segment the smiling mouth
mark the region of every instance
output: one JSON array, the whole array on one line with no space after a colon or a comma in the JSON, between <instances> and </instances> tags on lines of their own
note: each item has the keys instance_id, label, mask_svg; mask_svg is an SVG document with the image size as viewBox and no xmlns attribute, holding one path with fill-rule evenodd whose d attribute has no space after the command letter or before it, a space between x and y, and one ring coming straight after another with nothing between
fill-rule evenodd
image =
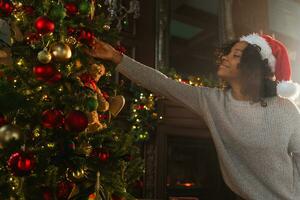
<instances>
[{"instance_id":1,"label":"smiling mouth","mask_svg":"<svg viewBox=\"0 0 300 200\"><path fill-rule=\"evenodd\" d=\"M229 68L229 66L222 64L220 64L219 67L224 68Z\"/></svg>"}]
</instances>

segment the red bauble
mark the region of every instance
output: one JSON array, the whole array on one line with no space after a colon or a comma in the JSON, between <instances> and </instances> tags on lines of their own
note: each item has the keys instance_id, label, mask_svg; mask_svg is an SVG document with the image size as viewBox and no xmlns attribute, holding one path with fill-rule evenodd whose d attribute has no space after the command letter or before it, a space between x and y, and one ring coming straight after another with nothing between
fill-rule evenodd
<instances>
[{"instance_id":1,"label":"red bauble","mask_svg":"<svg viewBox=\"0 0 300 200\"><path fill-rule=\"evenodd\" d=\"M120 45L119 44L116 48L116 50L117 50L121 53L125 54L127 50L126 49L124 46Z\"/></svg>"},{"instance_id":2,"label":"red bauble","mask_svg":"<svg viewBox=\"0 0 300 200\"><path fill-rule=\"evenodd\" d=\"M43 200L53 200L52 192L51 192L50 188L46 187L48 188L43 188Z\"/></svg>"},{"instance_id":3,"label":"red bauble","mask_svg":"<svg viewBox=\"0 0 300 200\"><path fill-rule=\"evenodd\" d=\"M52 110L47 110L42 113L42 122L41 122L43 127L49 129L58 128L62 127L62 126L64 122L64 117L62 111L61 111L57 109L50 109Z\"/></svg>"},{"instance_id":4,"label":"red bauble","mask_svg":"<svg viewBox=\"0 0 300 200\"><path fill-rule=\"evenodd\" d=\"M67 199L72 190L74 186L74 184L70 182L66 181L61 181L63 182L59 182L57 186L56 195L58 199Z\"/></svg>"},{"instance_id":5,"label":"red bauble","mask_svg":"<svg viewBox=\"0 0 300 200\"><path fill-rule=\"evenodd\" d=\"M22 151L18 151L12 154L7 162L8 166L12 172L15 176L26 176L30 174L33 169L35 165L35 159L32 153Z\"/></svg>"},{"instance_id":6,"label":"red bauble","mask_svg":"<svg viewBox=\"0 0 300 200\"><path fill-rule=\"evenodd\" d=\"M47 83L51 84L55 84L61 80L62 78L62 74L61 73L57 71L51 78L47 80Z\"/></svg>"},{"instance_id":7,"label":"red bauble","mask_svg":"<svg viewBox=\"0 0 300 200\"><path fill-rule=\"evenodd\" d=\"M49 80L55 75L56 71L51 65L38 65L33 68L33 72L35 75L37 79L38 80L47 81Z\"/></svg>"},{"instance_id":8,"label":"red bauble","mask_svg":"<svg viewBox=\"0 0 300 200\"><path fill-rule=\"evenodd\" d=\"M103 91L102 93L103 97L107 100L109 99L109 97L108 93Z\"/></svg>"},{"instance_id":9,"label":"red bauble","mask_svg":"<svg viewBox=\"0 0 300 200\"><path fill-rule=\"evenodd\" d=\"M64 6L68 15L73 15L77 14L78 10L77 6L73 3L71 2L67 3L66 2L65 6Z\"/></svg>"},{"instance_id":10,"label":"red bauble","mask_svg":"<svg viewBox=\"0 0 300 200\"><path fill-rule=\"evenodd\" d=\"M98 158L101 159L99 160L103 162L108 160L110 157L110 156L109 152L107 152L103 151L105 152L99 152L98 154Z\"/></svg>"},{"instance_id":11,"label":"red bauble","mask_svg":"<svg viewBox=\"0 0 300 200\"><path fill-rule=\"evenodd\" d=\"M33 6L26 5L24 6L23 7L24 13L30 16L33 16L35 10Z\"/></svg>"},{"instance_id":12,"label":"red bauble","mask_svg":"<svg viewBox=\"0 0 300 200\"><path fill-rule=\"evenodd\" d=\"M47 34L45 33L50 33L54 32L55 29L55 25L53 21L47 17L45 16L41 16L37 18L35 22L35 27L38 33Z\"/></svg>"},{"instance_id":13,"label":"red bauble","mask_svg":"<svg viewBox=\"0 0 300 200\"><path fill-rule=\"evenodd\" d=\"M87 116L84 112L73 110L75 111L71 111L67 116L65 120L65 127L68 131L79 132L83 131L87 128L88 124L88 120Z\"/></svg>"},{"instance_id":14,"label":"red bauble","mask_svg":"<svg viewBox=\"0 0 300 200\"><path fill-rule=\"evenodd\" d=\"M7 124L7 122L5 117L1 112L0 115L0 127L6 124Z\"/></svg>"},{"instance_id":15,"label":"red bauble","mask_svg":"<svg viewBox=\"0 0 300 200\"><path fill-rule=\"evenodd\" d=\"M7 16L11 14L13 10L13 4L11 2L3 0L1 0L0 3L0 16Z\"/></svg>"},{"instance_id":16,"label":"red bauble","mask_svg":"<svg viewBox=\"0 0 300 200\"><path fill-rule=\"evenodd\" d=\"M67 30L68 35L73 35L75 32L75 28L71 27L68 27Z\"/></svg>"},{"instance_id":17,"label":"red bauble","mask_svg":"<svg viewBox=\"0 0 300 200\"><path fill-rule=\"evenodd\" d=\"M109 115L105 114L99 114L98 116L99 120L104 120L109 119Z\"/></svg>"},{"instance_id":18,"label":"red bauble","mask_svg":"<svg viewBox=\"0 0 300 200\"><path fill-rule=\"evenodd\" d=\"M110 157L110 154L108 150L104 148L95 148L90 155L93 157L98 157L99 161L104 162L108 161Z\"/></svg>"},{"instance_id":19,"label":"red bauble","mask_svg":"<svg viewBox=\"0 0 300 200\"><path fill-rule=\"evenodd\" d=\"M91 45L95 38L94 32L93 34L92 32L88 30L81 29L79 30L78 30L76 34L77 40L81 41L79 42L88 43L90 45Z\"/></svg>"},{"instance_id":20,"label":"red bauble","mask_svg":"<svg viewBox=\"0 0 300 200\"><path fill-rule=\"evenodd\" d=\"M30 43L35 43L39 41L40 39L41 41L41 35L37 33L36 33L31 32L27 33L25 37L25 41L29 44Z\"/></svg>"}]
</instances>

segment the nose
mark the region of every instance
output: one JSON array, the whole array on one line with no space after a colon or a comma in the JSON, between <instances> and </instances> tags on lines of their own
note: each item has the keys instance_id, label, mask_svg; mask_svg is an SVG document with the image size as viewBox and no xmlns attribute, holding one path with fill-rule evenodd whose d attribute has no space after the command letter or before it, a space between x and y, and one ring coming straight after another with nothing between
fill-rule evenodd
<instances>
[{"instance_id":1,"label":"nose","mask_svg":"<svg viewBox=\"0 0 300 200\"><path fill-rule=\"evenodd\" d=\"M221 58L222 61L225 61L223 60L227 61L228 60L227 55L223 55Z\"/></svg>"}]
</instances>

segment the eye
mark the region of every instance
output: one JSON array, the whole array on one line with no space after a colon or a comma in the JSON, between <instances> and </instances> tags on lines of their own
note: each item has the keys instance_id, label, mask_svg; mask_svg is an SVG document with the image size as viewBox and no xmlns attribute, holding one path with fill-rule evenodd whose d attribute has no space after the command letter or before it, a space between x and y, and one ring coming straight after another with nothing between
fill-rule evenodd
<instances>
[{"instance_id":1,"label":"eye","mask_svg":"<svg viewBox=\"0 0 300 200\"><path fill-rule=\"evenodd\" d=\"M234 57L239 58L242 56L240 55L234 55Z\"/></svg>"}]
</instances>

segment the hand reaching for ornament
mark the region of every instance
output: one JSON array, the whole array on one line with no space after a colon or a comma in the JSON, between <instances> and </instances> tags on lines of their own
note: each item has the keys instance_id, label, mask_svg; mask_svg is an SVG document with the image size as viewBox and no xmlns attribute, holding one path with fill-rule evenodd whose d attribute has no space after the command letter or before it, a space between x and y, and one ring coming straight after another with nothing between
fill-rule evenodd
<instances>
[{"instance_id":1,"label":"hand reaching for ornament","mask_svg":"<svg viewBox=\"0 0 300 200\"><path fill-rule=\"evenodd\" d=\"M97 39L95 39L92 45L92 48L90 49L85 49L85 53L93 57L111 61L115 63L115 64L119 64L121 62L123 55L109 44Z\"/></svg>"}]
</instances>

